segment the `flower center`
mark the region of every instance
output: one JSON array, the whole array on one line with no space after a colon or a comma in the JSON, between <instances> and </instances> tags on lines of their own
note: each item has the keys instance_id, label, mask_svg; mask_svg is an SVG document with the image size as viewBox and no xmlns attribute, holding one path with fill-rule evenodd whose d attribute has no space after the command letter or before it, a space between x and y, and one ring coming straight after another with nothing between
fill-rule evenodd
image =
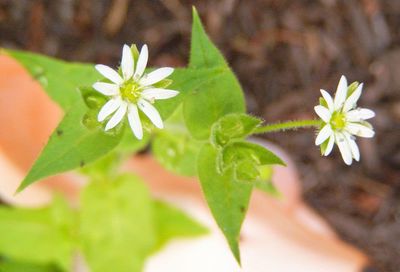
<instances>
[{"instance_id":1,"label":"flower center","mask_svg":"<svg viewBox=\"0 0 400 272\"><path fill-rule=\"evenodd\" d=\"M344 129L346 124L346 118L345 114L339 111L337 111L333 113L331 118L330 123L333 129L340 130Z\"/></svg>"},{"instance_id":2,"label":"flower center","mask_svg":"<svg viewBox=\"0 0 400 272\"><path fill-rule=\"evenodd\" d=\"M137 103L137 102L140 97L140 96L142 89L140 85L135 81L131 79L131 80L124 82L123 84L120 88L120 94L123 99L128 101L132 103Z\"/></svg>"}]
</instances>

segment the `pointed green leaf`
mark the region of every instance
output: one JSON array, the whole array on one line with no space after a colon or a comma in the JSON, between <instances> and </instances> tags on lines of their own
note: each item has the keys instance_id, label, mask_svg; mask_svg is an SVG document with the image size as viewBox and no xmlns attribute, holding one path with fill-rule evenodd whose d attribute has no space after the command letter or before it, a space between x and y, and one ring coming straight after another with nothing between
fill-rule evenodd
<instances>
[{"instance_id":1,"label":"pointed green leaf","mask_svg":"<svg viewBox=\"0 0 400 272\"><path fill-rule=\"evenodd\" d=\"M106 133L100 128L89 129L83 125L84 119L87 109L81 100L78 101L65 116L51 136L47 144L34 164L28 174L22 182L18 190L21 191L29 185L36 181L43 178L83 166L105 155L115 147L119 143L122 133L118 133L113 131Z\"/></svg>"},{"instance_id":2,"label":"pointed green leaf","mask_svg":"<svg viewBox=\"0 0 400 272\"><path fill-rule=\"evenodd\" d=\"M6 50L10 55L23 65L26 70L30 73L32 77L38 81L42 86L51 99L57 103L65 110L71 107L80 97L77 87L84 85L90 86L101 77L92 64L87 64L67 62L38 54L15 50Z\"/></svg>"},{"instance_id":3,"label":"pointed green leaf","mask_svg":"<svg viewBox=\"0 0 400 272\"><path fill-rule=\"evenodd\" d=\"M191 43L190 56L189 67L194 68L200 68L223 67L228 66L224 58L216 47L207 35L204 29L196 9L193 7L193 17L192 32Z\"/></svg>"},{"instance_id":4,"label":"pointed green leaf","mask_svg":"<svg viewBox=\"0 0 400 272\"><path fill-rule=\"evenodd\" d=\"M84 191L81 198L81 211L80 220L81 224L80 237L83 251L86 261L92 272L129 271L134 272L142 270L145 259L155 246L156 240L153 219L152 201L148 190L145 186L137 177L126 174L114 180L92 182Z\"/></svg>"},{"instance_id":5,"label":"pointed green leaf","mask_svg":"<svg viewBox=\"0 0 400 272\"><path fill-rule=\"evenodd\" d=\"M186 97L183 108L185 122L191 134L198 139L204 139L209 138L211 127L218 119L227 114L232 113L245 113L245 104L243 94L239 83L227 64L222 55L210 40L206 34L196 11L194 9L193 14L192 38L191 45L190 68L214 68L220 70L219 75L210 79L202 85L195 88Z\"/></svg>"},{"instance_id":6,"label":"pointed green leaf","mask_svg":"<svg viewBox=\"0 0 400 272\"><path fill-rule=\"evenodd\" d=\"M198 159L198 174L205 197L213 215L218 225L224 234L235 258L240 264L240 255L238 243L241 226L245 216L248 206L253 186L249 183L238 182L234 180L232 171L228 169L221 174L217 169L217 161L218 151L211 144L205 144L201 150Z\"/></svg>"},{"instance_id":7,"label":"pointed green leaf","mask_svg":"<svg viewBox=\"0 0 400 272\"><path fill-rule=\"evenodd\" d=\"M212 126L218 119L227 114L232 113L243 113L245 109L244 101L240 86L231 71L225 70L220 76L194 89L192 93L188 94L183 105L183 109L186 125L191 134L196 138L200 140L207 139L210 135Z\"/></svg>"}]
</instances>

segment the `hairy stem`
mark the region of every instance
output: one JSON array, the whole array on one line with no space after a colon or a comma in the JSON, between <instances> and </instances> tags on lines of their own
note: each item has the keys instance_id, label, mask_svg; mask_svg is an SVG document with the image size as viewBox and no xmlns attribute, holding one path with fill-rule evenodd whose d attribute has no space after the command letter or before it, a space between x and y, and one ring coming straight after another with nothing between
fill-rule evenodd
<instances>
[{"instance_id":1,"label":"hairy stem","mask_svg":"<svg viewBox=\"0 0 400 272\"><path fill-rule=\"evenodd\" d=\"M319 120L295 120L293 121L289 121L280 123L268 124L264 126L259 127L255 129L254 133L257 134L265 133L282 131L289 130L294 130L299 128L320 127L323 121Z\"/></svg>"}]
</instances>

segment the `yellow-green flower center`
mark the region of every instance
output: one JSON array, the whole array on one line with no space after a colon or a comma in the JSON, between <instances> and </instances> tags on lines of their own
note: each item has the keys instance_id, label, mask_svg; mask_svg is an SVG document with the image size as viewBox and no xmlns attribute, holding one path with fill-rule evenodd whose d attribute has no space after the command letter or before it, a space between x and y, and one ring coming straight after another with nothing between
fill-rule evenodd
<instances>
[{"instance_id":1,"label":"yellow-green flower center","mask_svg":"<svg viewBox=\"0 0 400 272\"><path fill-rule=\"evenodd\" d=\"M140 97L142 90L141 86L135 81L131 79L131 80L124 82L124 83L120 88L120 93L122 98L132 103L137 103L137 102Z\"/></svg>"},{"instance_id":2,"label":"yellow-green flower center","mask_svg":"<svg viewBox=\"0 0 400 272\"><path fill-rule=\"evenodd\" d=\"M335 111L332 115L331 118L330 123L333 129L336 130L341 130L345 128L346 124L346 117L344 113L339 111Z\"/></svg>"}]
</instances>

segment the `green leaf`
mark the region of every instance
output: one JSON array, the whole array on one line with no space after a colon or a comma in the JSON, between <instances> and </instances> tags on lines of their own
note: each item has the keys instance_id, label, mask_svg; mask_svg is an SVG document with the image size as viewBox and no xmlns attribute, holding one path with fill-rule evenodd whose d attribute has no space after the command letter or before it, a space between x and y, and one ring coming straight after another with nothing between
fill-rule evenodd
<instances>
[{"instance_id":1,"label":"green leaf","mask_svg":"<svg viewBox=\"0 0 400 272\"><path fill-rule=\"evenodd\" d=\"M210 144L205 144L201 150L198 159L198 173L203 191L209 207L218 225L224 234L235 258L240 263L240 253L238 243L241 226L247 210L253 186L249 183L235 182L231 168L221 173L217 169L217 161L218 151Z\"/></svg>"},{"instance_id":2,"label":"green leaf","mask_svg":"<svg viewBox=\"0 0 400 272\"><path fill-rule=\"evenodd\" d=\"M72 253L75 245L74 226L76 218L74 213L63 200L58 198L53 201L51 206L39 209L26 209L18 208L0 207L0 255L23 262L40 264L44 265L52 263L56 264L68 271L70 270Z\"/></svg>"},{"instance_id":3,"label":"green leaf","mask_svg":"<svg viewBox=\"0 0 400 272\"><path fill-rule=\"evenodd\" d=\"M193 6L193 13L192 33L191 42L190 57L189 66L192 68L202 68L209 67L207 68L216 67L223 67L228 66L224 58L216 47L209 38L204 30L203 26L196 9Z\"/></svg>"},{"instance_id":4,"label":"green leaf","mask_svg":"<svg viewBox=\"0 0 400 272\"><path fill-rule=\"evenodd\" d=\"M229 114L222 117L212 126L211 141L215 146L223 146L227 144L232 140L244 139L253 133L254 129L262 123L262 120L252 116L245 114Z\"/></svg>"},{"instance_id":5,"label":"green leaf","mask_svg":"<svg viewBox=\"0 0 400 272\"><path fill-rule=\"evenodd\" d=\"M245 112L245 108L243 96L240 86L235 77L229 70L225 70L220 76L209 81L194 89L186 98L183 105L183 109L186 125L191 134L196 138L202 140L207 139L210 135L211 127L218 119L227 114L232 113L241 113Z\"/></svg>"},{"instance_id":6,"label":"green leaf","mask_svg":"<svg viewBox=\"0 0 400 272\"><path fill-rule=\"evenodd\" d=\"M99 182L92 182L84 191L81 198L81 215L80 219L81 225L80 236L83 252L87 262L93 272L124 271L141 271L146 257L151 252L155 245L156 239L153 221L153 203L150 197L148 189L145 186L138 178L132 175L125 174L114 180L110 180Z\"/></svg>"},{"instance_id":7,"label":"green leaf","mask_svg":"<svg viewBox=\"0 0 400 272\"><path fill-rule=\"evenodd\" d=\"M157 250L164 246L166 243L172 239L179 238L190 238L200 236L208 233L207 228L191 218L183 212L176 208L164 202L159 201L155 201L154 206L154 215L155 220L154 224L156 229L157 238L156 249Z\"/></svg>"},{"instance_id":8,"label":"green leaf","mask_svg":"<svg viewBox=\"0 0 400 272\"><path fill-rule=\"evenodd\" d=\"M204 68L200 69L182 68L178 68L174 70L174 72L169 78L172 82L167 88L179 91L179 94L173 98L164 100L156 100L154 104L160 113L161 117L165 120L174 112L185 99L187 95L191 92L196 90L202 88L202 86L213 80L217 78L224 73L224 69L218 68Z\"/></svg>"},{"instance_id":9,"label":"green leaf","mask_svg":"<svg viewBox=\"0 0 400 272\"><path fill-rule=\"evenodd\" d=\"M61 106L65 110L71 107L80 97L77 87L84 85L88 85L90 86L101 77L92 64L70 63L45 56L28 52L7 49L7 52L20 63L24 66L24 67L31 75L35 79L40 83L50 98Z\"/></svg>"},{"instance_id":10,"label":"green leaf","mask_svg":"<svg viewBox=\"0 0 400 272\"><path fill-rule=\"evenodd\" d=\"M82 100L78 100L77 102L65 116L51 136L47 144L18 189L19 192L37 180L53 175L83 166L105 155L115 147L119 142L122 134L117 131L105 132L99 127L89 129L82 123L87 110Z\"/></svg>"},{"instance_id":11,"label":"green leaf","mask_svg":"<svg viewBox=\"0 0 400 272\"><path fill-rule=\"evenodd\" d=\"M238 81L226 63L222 55L212 43L206 34L196 11L194 9L193 14L192 39L191 43L190 68L212 68L219 69L219 74L205 81L202 85L192 89L190 93L186 96L183 107L185 122L191 134L198 139L207 139L210 134L211 127L218 119L227 114L232 113L245 113L245 103L242 90Z\"/></svg>"}]
</instances>

